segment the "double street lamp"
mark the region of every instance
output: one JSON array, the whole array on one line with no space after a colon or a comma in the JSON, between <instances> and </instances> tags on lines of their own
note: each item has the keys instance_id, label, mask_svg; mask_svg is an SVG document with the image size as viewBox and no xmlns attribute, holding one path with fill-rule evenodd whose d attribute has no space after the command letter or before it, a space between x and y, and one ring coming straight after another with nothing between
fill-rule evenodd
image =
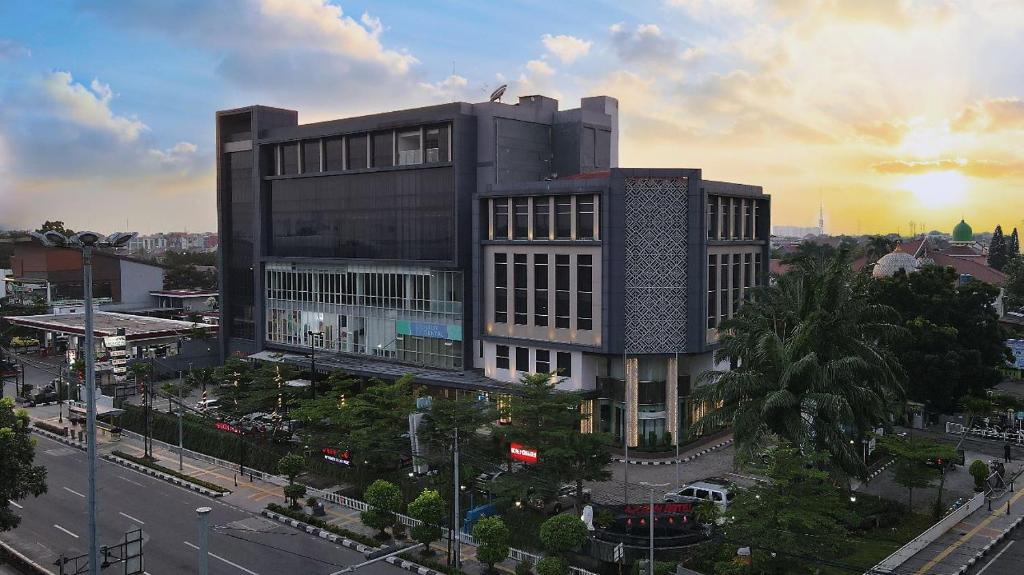
<instances>
[{"instance_id":1,"label":"double street lamp","mask_svg":"<svg viewBox=\"0 0 1024 575\"><path fill-rule=\"evenodd\" d=\"M118 232L105 237L97 233L86 231L68 236L52 230L44 233L30 232L30 235L46 247L72 248L81 250L83 267L83 296L85 311L84 337L85 342L87 433L88 487L87 497L88 519L89 575L99 575L101 566L97 529L96 470L97 466L96 437L95 366L95 347L93 325L92 284L92 261L93 251L97 248L117 248L126 245L136 233Z\"/></svg>"}]
</instances>

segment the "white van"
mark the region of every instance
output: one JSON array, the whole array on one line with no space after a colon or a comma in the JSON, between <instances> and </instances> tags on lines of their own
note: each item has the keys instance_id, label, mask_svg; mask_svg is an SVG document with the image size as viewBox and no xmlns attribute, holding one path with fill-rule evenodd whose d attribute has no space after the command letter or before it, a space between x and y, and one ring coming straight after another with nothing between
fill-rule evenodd
<instances>
[{"instance_id":1,"label":"white van","mask_svg":"<svg viewBox=\"0 0 1024 575\"><path fill-rule=\"evenodd\" d=\"M208 399L197 402L195 409L200 412L213 411L219 409L219 403L218 399Z\"/></svg>"},{"instance_id":2,"label":"white van","mask_svg":"<svg viewBox=\"0 0 1024 575\"><path fill-rule=\"evenodd\" d=\"M695 499L712 501L723 510L727 509L735 497L735 491L731 484L723 480L707 479L684 486L677 490L665 494L663 498L665 502L678 502L691 501Z\"/></svg>"}]
</instances>

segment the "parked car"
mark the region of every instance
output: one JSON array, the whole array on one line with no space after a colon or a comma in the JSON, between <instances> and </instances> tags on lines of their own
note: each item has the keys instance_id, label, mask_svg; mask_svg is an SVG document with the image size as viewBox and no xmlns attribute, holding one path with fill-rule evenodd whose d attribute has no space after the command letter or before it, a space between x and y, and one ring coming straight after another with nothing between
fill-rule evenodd
<instances>
[{"instance_id":1,"label":"parked car","mask_svg":"<svg viewBox=\"0 0 1024 575\"><path fill-rule=\"evenodd\" d=\"M663 501L676 503L697 500L713 501L723 510L727 509L735 497L735 487L727 481L717 478L709 478L704 480L688 484L677 490L666 493L663 497Z\"/></svg>"},{"instance_id":2,"label":"parked car","mask_svg":"<svg viewBox=\"0 0 1024 575\"><path fill-rule=\"evenodd\" d=\"M576 491L575 485L570 484L566 484L561 486L553 496L547 499L539 497L533 497L528 500L528 504L535 509L540 510L549 515L554 515L560 513L564 510L573 508L577 504ZM585 505L591 501L591 490L588 488L584 488L582 501L577 502L581 505Z\"/></svg>"},{"instance_id":3,"label":"parked car","mask_svg":"<svg viewBox=\"0 0 1024 575\"><path fill-rule=\"evenodd\" d=\"M201 400L196 403L195 409L200 412L215 411L219 408L219 403L218 399L207 399L205 400Z\"/></svg>"}]
</instances>

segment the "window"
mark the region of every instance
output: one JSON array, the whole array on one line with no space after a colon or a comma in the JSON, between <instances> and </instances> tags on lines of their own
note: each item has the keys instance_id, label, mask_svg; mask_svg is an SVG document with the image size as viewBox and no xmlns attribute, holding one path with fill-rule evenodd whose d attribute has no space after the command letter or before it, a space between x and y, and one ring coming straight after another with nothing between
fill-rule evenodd
<instances>
[{"instance_id":1,"label":"window","mask_svg":"<svg viewBox=\"0 0 1024 575\"><path fill-rule=\"evenodd\" d=\"M324 171L339 171L344 169L343 163L344 159L343 154L343 138L339 137L327 138L324 141Z\"/></svg>"},{"instance_id":2,"label":"window","mask_svg":"<svg viewBox=\"0 0 1024 575\"><path fill-rule=\"evenodd\" d=\"M308 140L301 143L303 155L302 168L302 173L313 173L320 172L320 140Z\"/></svg>"},{"instance_id":3,"label":"window","mask_svg":"<svg viewBox=\"0 0 1024 575\"><path fill-rule=\"evenodd\" d=\"M529 349L525 347L515 347L515 370L526 373L530 372L529 359Z\"/></svg>"},{"instance_id":4,"label":"window","mask_svg":"<svg viewBox=\"0 0 1024 575\"><path fill-rule=\"evenodd\" d=\"M534 210L533 219L534 233L533 238L539 240L550 239L550 197L544 197L538 197L534 199Z\"/></svg>"},{"instance_id":5,"label":"window","mask_svg":"<svg viewBox=\"0 0 1024 575\"><path fill-rule=\"evenodd\" d=\"M749 289L755 285L753 282L754 275L753 268L753 254L748 253L743 255L744 275L745 273L744 282L744 287Z\"/></svg>"},{"instance_id":6,"label":"window","mask_svg":"<svg viewBox=\"0 0 1024 575\"><path fill-rule=\"evenodd\" d=\"M577 228L576 239L593 239L595 235L594 233L595 225L595 201L593 196L577 196L576 209L577 207Z\"/></svg>"},{"instance_id":7,"label":"window","mask_svg":"<svg viewBox=\"0 0 1024 575\"><path fill-rule=\"evenodd\" d=\"M508 239L509 235L509 206L507 198L496 198L492 200L493 206L494 214L493 218L494 234L492 239Z\"/></svg>"},{"instance_id":8,"label":"window","mask_svg":"<svg viewBox=\"0 0 1024 575\"><path fill-rule=\"evenodd\" d=\"M514 231L513 235L514 239L529 239L529 202L528 198L513 198Z\"/></svg>"},{"instance_id":9,"label":"window","mask_svg":"<svg viewBox=\"0 0 1024 575\"><path fill-rule=\"evenodd\" d=\"M397 142L398 156L398 160L397 164L401 166L421 164L423 161L421 149L421 135L420 130L398 132Z\"/></svg>"},{"instance_id":10,"label":"window","mask_svg":"<svg viewBox=\"0 0 1024 575\"><path fill-rule=\"evenodd\" d=\"M759 252L755 252L754 257L754 277L752 280L752 285L759 285L764 272L762 268L762 254Z\"/></svg>"},{"instance_id":11,"label":"window","mask_svg":"<svg viewBox=\"0 0 1024 575\"><path fill-rule=\"evenodd\" d=\"M760 206L761 202L757 201L752 201L752 227L751 238L756 240L759 236L756 229L759 221L759 216Z\"/></svg>"},{"instance_id":12,"label":"window","mask_svg":"<svg viewBox=\"0 0 1024 575\"><path fill-rule=\"evenodd\" d=\"M393 157L394 135L391 131L373 133L373 144L372 148L373 154L373 167L389 167L394 165Z\"/></svg>"},{"instance_id":13,"label":"window","mask_svg":"<svg viewBox=\"0 0 1024 575\"><path fill-rule=\"evenodd\" d=\"M494 323L507 323L507 254L503 253L494 253Z\"/></svg>"},{"instance_id":14,"label":"window","mask_svg":"<svg viewBox=\"0 0 1024 575\"><path fill-rule=\"evenodd\" d=\"M527 279L528 275L527 260L527 254L514 254L514 267L513 271L514 281L514 323L517 325L527 325L528 321L528 288Z\"/></svg>"},{"instance_id":15,"label":"window","mask_svg":"<svg viewBox=\"0 0 1024 575\"><path fill-rule=\"evenodd\" d=\"M505 345L496 345L496 367L499 369L510 369L509 346Z\"/></svg>"},{"instance_id":16,"label":"window","mask_svg":"<svg viewBox=\"0 0 1024 575\"><path fill-rule=\"evenodd\" d=\"M548 373L551 371L550 360L550 354L549 350L543 350L539 349L535 351L536 357L535 373Z\"/></svg>"},{"instance_id":17,"label":"window","mask_svg":"<svg viewBox=\"0 0 1024 575\"><path fill-rule=\"evenodd\" d=\"M359 134L361 135L349 136L347 139L347 154L348 156L347 169L364 169L368 167L367 148L367 134Z\"/></svg>"},{"instance_id":18,"label":"window","mask_svg":"<svg viewBox=\"0 0 1024 575\"><path fill-rule=\"evenodd\" d=\"M743 206L744 234L744 238L748 239L752 239L754 234L753 233L752 206L752 200L743 200Z\"/></svg>"},{"instance_id":19,"label":"window","mask_svg":"<svg viewBox=\"0 0 1024 575\"><path fill-rule=\"evenodd\" d=\"M742 200L738 199L732 199L732 214L733 220L732 239L742 239L742 221L741 206Z\"/></svg>"},{"instance_id":20,"label":"window","mask_svg":"<svg viewBox=\"0 0 1024 575\"><path fill-rule=\"evenodd\" d=\"M721 215L720 221L721 227L719 238L723 240L727 240L730 239L730 231L731 227L730 222L730 208L731 198L722 198L720 207Z\"/></svg>"},{"instance_id":21,"label":"window","mask_svg":"<svg viewBox=\"0 0 1024 575\"><path fill-rule=\"evenodd\" d=\"M707 328L710 329L717 327L718 321L718 315L716 312L716 306L717 300L716 296L717 286L717 255L713 254L709 254L708 259L708 278L707 303L708 307L707 312Z\"/></svg>"},{"instance_id":22,"label":"window","mask_svg":"<svg viewBox=\"0 0 1024 575\"><path fill-rule=\"evenodd\" d=\"M556 213L556 220L555 224L556 230L556 238L561 239L571 239L572 215L572 202L570 197L559 197L555 199Z\"/></svg>"},{"instance_id":23,"label":"window","mask_svg":"<svg viewBox=\"0 0 1024 575\"><path fill-rule=\"evenodd\" d=\"M572 377L571 365L572 363L571 359L572 357L570 352L557 352L557 367L560 376L568 378Z\"/></svg>"},{"instance_id":24,"label":"window","mask_svg":"<svg viewBox=\"0 0 1024 575\"><path fill-rule=\"evenodd\" d=\"M448 126L426 128L424 132L424 139L425 161L429 163L445 162L449 161L449 149L448 136L449 130Z\"/></svg>"},{"instance_id":25,"label":"window","mask_svg":"<svg viewBox=\"0 0 1024 575\"><path fill-rule=\"evenodd\" d=\"M720 274L719 278L720 282L719 299L719 317L723 320L729 317L729 258L730 254L720 254Z\"/></svg>"},{"instance_id":26,"label":"window","mask_svg":"<svg viewBox=\"0 0 1024 575\"><path fill-rule=\"evenodd\" d=\"M281 165L282 169L281 174L286 175L291 175L298 174L298 142L289 142L281 146Z\"/></svg>"},{"instance_id":27,"label":"window","mask_svg":"<svg viewBox=\"0 0 1024 575\"><path fill-rule=\"evenodd\" d=\"M742 284L741 269L741 254L733 254L732 259L732 284L731 282L732 292L731 296L733 303L733 314L735 315L736 311L738 308Z\"/></svg>"},{"instance_id":28,"label":"window","mask_svg":"<svg viewBox=\"0 0 1024 575\"><path fill-rule=\"evenodd\" d=\"M707 204L707 222L708 238L712 240L717 239L718 229L718 197L709 197Z\"/></svg>"},{"instance_id":29,"label":"window","mask_svg":"<svg viewBox=\"0 0 1024 575\"><path fill-rule=\"evenodd\" d=\"M592 321L593 307L593 264L591 255L579 255L577 258L577 328L580 330L589 330L593 329Z\"/></svg>"},{"instance_id":30,"label":"window","mask_svg":"<svg viewBox=\"0 0 1024 575\"><path fill-rule=\"evenodd\" d=\"M548 256L545 254L534 254L534 325L539 326L548 326Z\"/></svg>"},{"instance_id":31,"label":"window","mask_svg":"<svg viewBox=\"0 0 1024 575\"><path fill-rule=\"evenodd\" d=\"M556 267L556 295L555 302L556 308L555 313L556 317L555 324L555 328L570 328L570 255L555 255Z\"/></svg>"}]
</instances>

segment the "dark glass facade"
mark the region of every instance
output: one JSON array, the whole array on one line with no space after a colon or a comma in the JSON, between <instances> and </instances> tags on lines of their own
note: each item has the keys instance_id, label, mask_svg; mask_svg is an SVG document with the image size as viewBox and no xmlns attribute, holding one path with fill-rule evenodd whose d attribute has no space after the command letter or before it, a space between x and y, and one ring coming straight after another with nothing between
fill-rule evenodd
<instances>
[{"instance_id":1,"label":"dark glass facade","mask_svg":"<svg viewBox=\"0 0 1024 575\"><path fill-rule=\"evenodd\" d=\"M226 294L230 303L226 310L230 337L253 339L255 335L253 311L253 221L255 208L253 190L253 152L247 151L223 154L223 166L229 188L230 202L228 247L225 264L228 272L223 275Z\"/></svg>"},{"instance_id":2,"label":"dark glass facade","mask_svg":"<svg viewBox=\"0 0 1024 575\"><path fill-rule=\"evenodd\" d=\"M452 169L447 167L427 170L387 172L272 180L270 213L271 227L270 254L282 257L323 257L385 260L454 261L455 203Z\"/></svg>"}]
</instances>

